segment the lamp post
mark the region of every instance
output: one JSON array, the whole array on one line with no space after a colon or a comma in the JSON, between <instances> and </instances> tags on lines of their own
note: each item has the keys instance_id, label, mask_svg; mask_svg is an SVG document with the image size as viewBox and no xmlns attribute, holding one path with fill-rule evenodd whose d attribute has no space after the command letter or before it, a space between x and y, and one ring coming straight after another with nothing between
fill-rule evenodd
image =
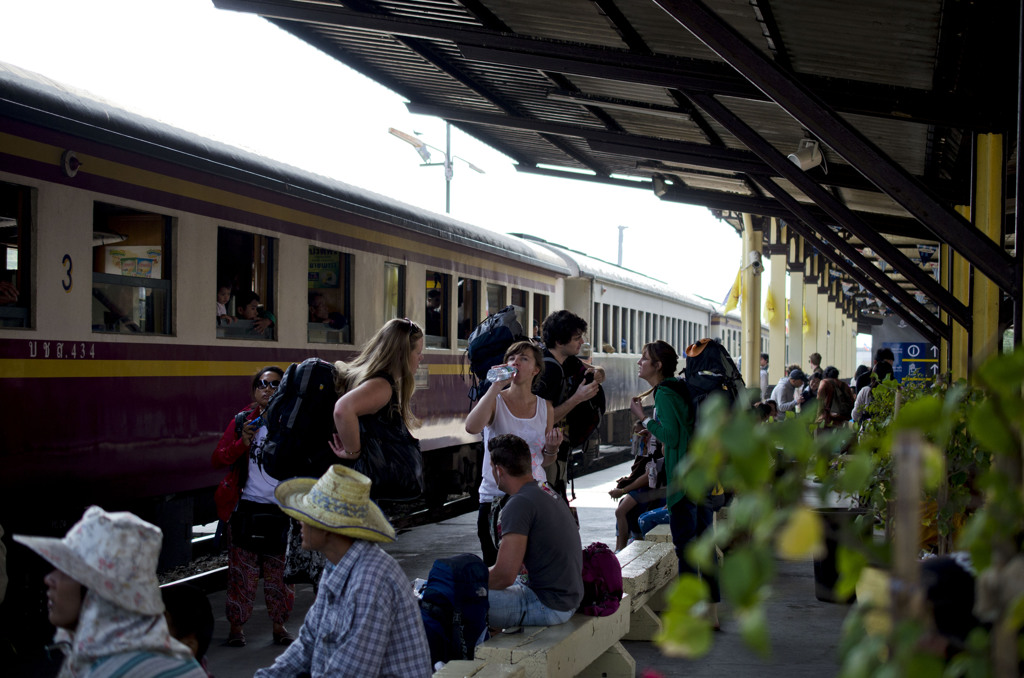
<instances>
[{"instance_id":1,"label":"lamp post","mask_svg":"<svg viewBox=\"0 0 1024 678\"><path fill-rule=\"evenodd\" d=\"M446 184L446 214L450 214L450 191L453 174L453 161L458 158L467 164L469 168L483 175L485 171L466 159L451 154L451 123L446 121L446 148L443 150L426 143L418 137L390 127L388 132L413 146L423 161L420 166L443 166ZM431 156L429 148L443 154L444 158L443 162L430 162Z\"/></svg>"}]
</instances>

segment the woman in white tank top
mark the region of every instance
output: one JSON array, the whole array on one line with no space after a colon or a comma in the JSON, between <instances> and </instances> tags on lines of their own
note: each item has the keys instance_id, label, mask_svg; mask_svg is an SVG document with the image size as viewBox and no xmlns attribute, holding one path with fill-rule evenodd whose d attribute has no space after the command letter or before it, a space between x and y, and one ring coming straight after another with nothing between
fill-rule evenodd
<instances>
[{"instance_id":1,"label":"woman in white tank top","mask_svg":"<svg viewBox=\"0 0 1024 678\"><path fill-rule=\"evenodd\" d=\"M532 393L533 384L541 371L543 355L538 347L529 341L521 341L512 345L505 354L504 362L518 370L512 378L494 383L481 398L467 417L465 428L470 434L483 433L484 449L481 484L479 490L480 512L478 516L478 531L485 563L489 566L494 564L497 552L490 535L490 503L504 494L497 488L491 469L488 442L491 437L501 434L514 434L524 439L530 447L533 476L540 481L546 480L545 468L555 461L557 451L562 440L562 432L554 427L554 411L551 403Z\"/></svg>"}]
</instances>

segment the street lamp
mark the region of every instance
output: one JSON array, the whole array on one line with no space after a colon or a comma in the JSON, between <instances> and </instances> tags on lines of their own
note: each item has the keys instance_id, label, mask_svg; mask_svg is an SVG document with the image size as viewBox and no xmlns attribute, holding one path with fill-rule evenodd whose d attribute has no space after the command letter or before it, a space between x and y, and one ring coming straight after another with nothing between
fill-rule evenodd
<instances>
[{"instance_id":1,"label":"street lamp","mask_svg":"<svg viewBox=\"0 0 1024 678\"><path fill-rule=\"evenodd\" d=\"M420 166L444 166L446 189L446 213L450 213L450 188L453 175L453 163L455 159L461 160L467 164L469 168L483 175L485 171L466 159L451 154L451 124L446 121L446 150L441 149L426 143L418 137L393 128L389 128L389 133L408 143L414 147L423 161ZM444 158L443 162L430 162L431 156L429 148L442 153Z\"/></svg>"}]
</instances>

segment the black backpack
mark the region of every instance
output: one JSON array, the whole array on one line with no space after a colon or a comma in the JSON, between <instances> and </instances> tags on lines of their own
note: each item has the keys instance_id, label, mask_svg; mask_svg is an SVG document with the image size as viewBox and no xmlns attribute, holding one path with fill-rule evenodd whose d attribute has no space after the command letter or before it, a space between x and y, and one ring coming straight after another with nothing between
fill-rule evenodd
<instances>
[{"instance_id":1,"label":"black backpack","mask_svg":"<svg viewBox=\"0 0 1024 678\"><path fill-rule=\"evenodd\" d=\"M338 397L335 390L336 369L333 364L317 358L310 358L300 363L290 365L283 376L280 386L271 398L264 414L268 431L262 447L262 464L268 474L280 480L296 477L320 477L332 464L340 462L329 446L335 431L333 412Z\"/></svg>"},{"instance_id":2,"label":"black backpack","mask_svg":"<svg viewBox=\"0 0 1024 678\"><path fill-rule=\"evenodd\" d=\"M731 356L722 344L714 340L705 338L700 340L686 348L685 374L686 384L693 403L698 412L702 403L713 394L720 394L725 396L730 404L734 403L745 390L745 383Z\"/></svg>"},{"instance_id":3,"label":"black backpack","mask_svg":"<svg viewBox=\"0 0 1024 678\"><path fill-rule=\"evenodd\" d=\"M474 658L475 647L487 628L488 600L488 569L481 558L474 554L461 554L452 557L439 559L434 562L421 594L420 610L430 650L432 666L439 662Z\"/></svg>"},{"instance_id":4,"label":"black backpack","mask_svg":"<svg viewBox=\"0 0 1024 678\"><path fill-rule=\"evenodd\" d=\"M475 403L490 387L490 382L485 378L490 368L502 362L506 351L515 342L528 339L524 334L522 326L516 316L516 309L514 305L509 305L484 319L469 336L465 357L474 382L467 396Z\"/></svg>"}]
</instances>

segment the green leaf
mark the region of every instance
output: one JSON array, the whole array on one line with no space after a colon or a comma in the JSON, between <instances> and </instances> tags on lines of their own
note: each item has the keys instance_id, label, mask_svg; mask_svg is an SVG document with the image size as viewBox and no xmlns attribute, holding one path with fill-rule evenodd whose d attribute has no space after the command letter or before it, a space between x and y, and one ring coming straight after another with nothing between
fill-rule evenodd
<instances>
[{"instance_id":1,"label":"green leaf","mask_svg":"<svg viewBox=\"0 0 1024 678\"><path fill-rule=\"evenodd\" d=\"M759 571L758 560L748 545L732 550L724 561L720 574L721 588L725 597L739 607L750 607L758 601L758 593L763 580L763 573Z\"/></svg>"},{"instance_id":2,"label":"green leaf","mask_svg":"<svg viewBox=\"0 0 1024 678\"><path fill-rule=\"evenodd\" d=\"M699 616L700 609L710 597L708 585L692 573L679 576L668 592L668 607L662 614L663 629L654 640L664 653L670 656L694 658L707 653L711 646L712 631L709 622Z\"/></svg>"},{"instance_id":3,"label":"green leaf","mask_svg":"<svg viewBox=\"0 0 1024 678\"><path fill-rule=\"evenodd\" d=\"M770 653L770 645L765 611L761 606L740 612L738 619L741 636L748 646L763 657L768 657Z\"/></svg>"},{"instance_id":4,"label":"green leaf","mask_svg":"<svg viewBox=\"0 0 1024 678\"><path fill-rule=\"evenodd\" d=\"M852 495L858 495L866 489L876 467L876 463L870 454L859 451L846 457L843 463L842 470L836 482L836 488L841 492Z\"/></svg>"},{"instance_id":5,"label":"green leaf","mask_svg":"<svg viewBox=\"0 0 1024 678\"><path fill-rule=\"evenodd\" d=\"M970 413L968 419L970 431L982 446L993 452L1005 454L1013 453L1015 446L1015 442L1011 433L1000 418L993 398L980 401Z\"/></svg>"},{"instance_id":6,"label":"green leaf","mask_svg":"<svg viewBox=\"0 0 1024 678\"><path fill-rule=\"evenodd\" d=\"M835 586L835 592L838 599L846 599L854 593L864 567L867 565L867 557L858 551L839 545L837 553L837 569L839 573L839 578Z\"/></svg>"}]
</instances>

